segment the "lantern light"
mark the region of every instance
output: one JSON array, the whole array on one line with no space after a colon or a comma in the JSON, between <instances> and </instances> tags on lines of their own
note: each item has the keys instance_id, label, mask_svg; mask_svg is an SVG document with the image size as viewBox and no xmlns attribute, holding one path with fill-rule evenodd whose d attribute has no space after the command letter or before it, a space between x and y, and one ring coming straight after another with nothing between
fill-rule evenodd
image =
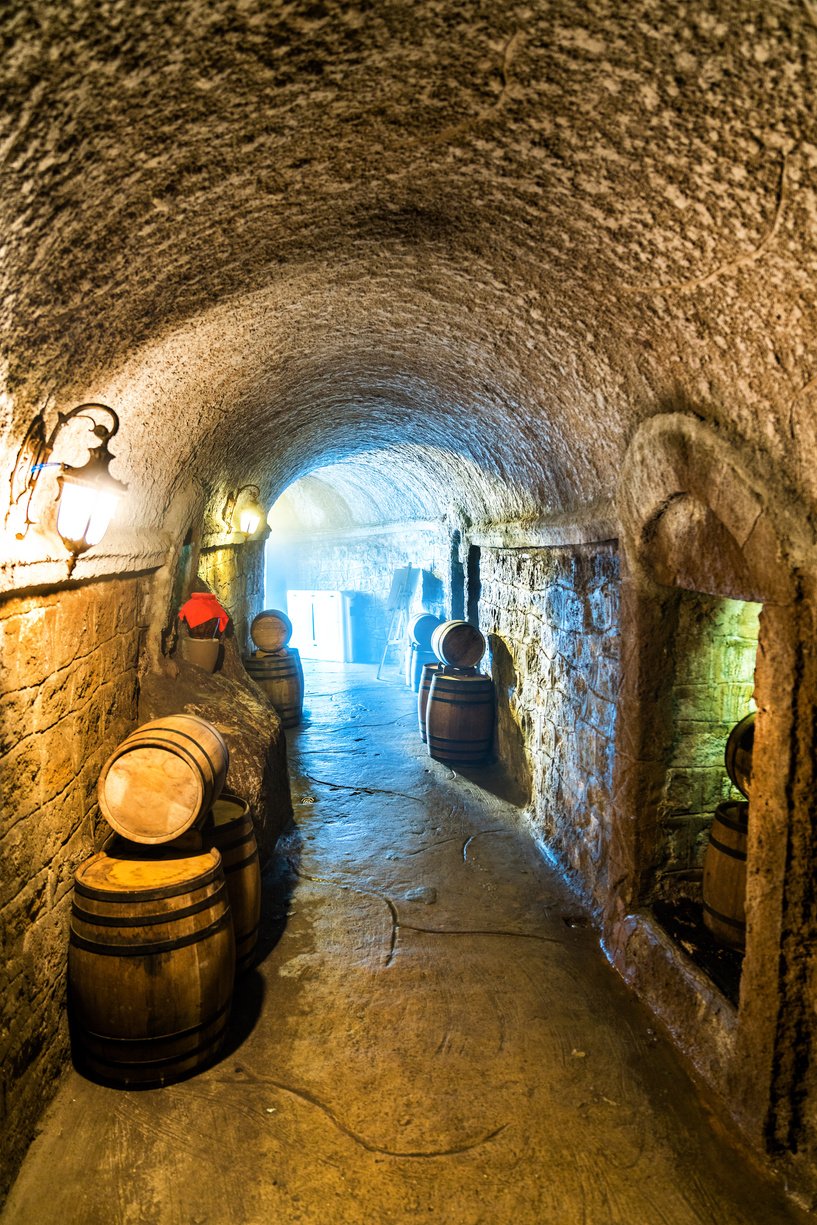
<instances>
[{"instance_id":1,"label":"lantern light","mask_svg":"<svg viewBox=\"0 0 817 1225\"><path fill-rule=\"evenodd\" d=\"M20 452L12 479L12 507L21 506L25 513L24 525L17 533L18 540L24 538L31 523L30 512L31 502L40 474L44 468L59 467L57 531L70 555L68 574L72 573L78 556L101 541L109 525L119 499L128 487L110 475L109 468L112 458L107 444L120 427L117 414L107 406L99 403L85 403L66 413L60 413L51 435L46 439L42 413L32 423ZM49 462L58 437L65 424L78 417L85 417L90 421L99 444L91 448L87 462L81 467ZM97 422L91 413L102 410L110 416L110 424Z\"/></svg>"},{"instance_id":2,"label":"lantern light","mask_svg":"<svg viewBox=\"0 0 817 1225\"><path fill-rule=\"evenodd\" d=\"M260 495L260 491L258 485L245 485L228 495L221 513L222 520L229 531L237 531L248 538L255 535L264 517L264 512L257 500ZM244 500L239 509L239 501L244 491L251 491L251 496Z\"/></svg>"}]
</instances>

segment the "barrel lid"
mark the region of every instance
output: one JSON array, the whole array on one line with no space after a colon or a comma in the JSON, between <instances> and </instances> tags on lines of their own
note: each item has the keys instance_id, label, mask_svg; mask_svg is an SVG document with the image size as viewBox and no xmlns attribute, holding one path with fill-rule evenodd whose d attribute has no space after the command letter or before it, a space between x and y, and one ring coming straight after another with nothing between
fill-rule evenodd
<instances>
[{"instance_id":1,"label":"barrel lid","mask_svg":"<svg viewBox=\"0 0 817 1225\"><path fill-rule=\"evenodd\" d=\"M98 796L101 812L112 828L127 838L140 843L163 843L182 833L196 821L204 801L204 778L194 758L168 752L166 744L145 738L123 742L104 766L99 781Z\"/></svg>"},{"instance_id":2,"label":"barrel lid","mask_svg":"<svg viewBox=\"0 0 817 1225\"><path fill-rule=\"evenodd\" d=\"M271 609L260 612L253 620L250 627L250 634L255 645L260 649L271 652L285 646L292 634L292 624L286 613L277 609Z\"/></svg>"},{"instance_id":3,"label":"barrel lid","mask_svg":"<svg viewBox=\"0 0 817 1225\"><path fill-rule=\"evenodd\" d=\"M212 806L211 813L214 826L219 827L231 823L244 817L250 808L247 802L234 794L222 792L219 798Z\"/></svg>"},{"instance_id":4,"label":"barrel lid","mask_svg":"<svg viewBox=\"0 0 817 1225\"><path fill-rule=\"evenodd\" d=\"M415 615L409 620L407 628L409 637L414 645L430 649L431 638L434 631L441 623L440 619L431 613L423 612Z\"/></svg>"},{"instance_id":5,"label":"barrel lid","mask_svg":"<svg viewBox=\"0 0 817 1225\"><path fill-rule=\"evenodd\" d=\"M453 667L468 667L477 665L485 653L486 643L484 636L478 628L469 622L460 620L453 620L439 624L433 632L431 639L431 646L440 661Z\"/></svg>"},{"instance_id":6,"label":"barrel lid","mask_svg":"<svg viewBox=\"0 0 817 1225\"><path fill-rule=\"evenodd\" d=\"M193 886L199 878L205 877L219 867L221 858L217 849L209 849L193 855L185 854L171 848L162 847L152 848L149 853L129 847L124 849L97 852L77 869L75 877L78 886L88 891L130 894L182 885Z\"/></svg>"}]
</instances>

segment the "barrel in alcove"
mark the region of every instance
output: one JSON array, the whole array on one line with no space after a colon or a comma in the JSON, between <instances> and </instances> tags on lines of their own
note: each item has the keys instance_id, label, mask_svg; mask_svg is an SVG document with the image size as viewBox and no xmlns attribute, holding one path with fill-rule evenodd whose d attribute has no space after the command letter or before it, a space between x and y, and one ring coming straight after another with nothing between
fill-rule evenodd
<instances>
[{"instance_id":1,"label":"barrel in alcove","mask_svg":"<svg viewBox=\"0 0 817 1225\"><path fill-rule=\"evenodd\" d=\"M120 744L103 766L98 783L98 798L102 814L114 830L131 841L146 844L167 843L204 818L221 792L229 763L229 753L225 742L213 724L195 716L180 714L150 721L142 725Z\"/></svg>"},{"instance_id":2,"label":"barrel in alcove","mask_svg":"<svg viewBox=\"0 0 817 1225\"><path fill-rule=\"evenodd\" d=\"M430 646L441 664L456 668L466 668L476 666L483 657L486 646L485 639L480 630L469 622L460 620L451 620L438 625L432 633Z\"/></svg>"},{"instance_id":3,"label":"barrel in alcove","mask_svg":"<svg viewBox=\"0 0 817 1225\"><path fill-rule=\"evenodd\" d=\"M202 1067L216 1056L226 1033L235 975L235 947L227 887L218 850L190 854L162 846L145 852L132 844L92 856L76 873L70 929L68 968L72 1032L79 1061L91 1075L126 1086L167 1083Z\"/></svg>"},{"instance_id":4,"label":"barrel in alcove","mask_svg":"<svg viewBox=\"0 0 817 1225\"><path fill-rule=\"evenodd\" d=\"M442 670L443 665L436 661L427 663L422 668L420 685L418 691L418 721L420 733L423 743L427 742L426 715L429 694L433 677L436 673Z\"/></svg>"},{"instance_id":5,"label":"barrel in alcove","mask_svg":"<svg viewBox=\"0 0 817 1225\"><path fill-rule=\"evenodd\" d=\"M286 613L277 609L269 609L261 612L253 620L250 627L250 635L256 647L264 653L274 653L287 646L292 633L292 624Z\"/></svg>"},{"instance_id":6,"label":"barrel in alcove","mask_svg":"<svg viewBox=\"0 0 817 1225\"><path fill-rule=\"evenodd\" d=\"M748 802L727 802L717 806L713 819L708 847L705 854L703 873L703 916L705 925L720 943L739 949L744 949L746 928L745 907L748 812Z\"/></svg>"},{"instance_id":7,"label":"barrel in alcove","mask_svg":"<svg viewBox=\"0 0 817 1225\"><path fill-rule=\"evenodd\" d=\"M727 773L735 786L744 796L749 797L750 792L756 712L751 712L736 724L728 737L724 756Z\"/></svg>"},{"instance_id":8,"label":"barrel in alcove","mask_svg":"<svg viewBox=\"0 0 817 1225\"><path fill-rule=\"evenodd\" d=\"M489 677L452 672L444 667L432 674L426 712L426 731L429 756L451 764L467 765L481 763L491 754L495 711L495 694L493 682Z\"/></svg>"},{"instance_id":9,"label":"barrel in alcove","mask_svg":"<svg viewBox=\"0 0 817 1225\"><path fill-rule=\"evenodd\" d=\"M261 881L258 850L253 823L247 802L232 793L223 792L214 805L204 829L205 844L219 851L228 889L236 944L236 972L240 974L249 969L254 961L261 912Z\"/></svg>"},{"instance_id":10,"label":"barrel in alcove","mask_svg":"<svg viewBox=\"0 0 817 1225\"><path fill-rule=\"evenodd\" d=\"M298 650L293 648L284 648L273 654L258 653L244 659L245 668L249 674L262 688L277 712L284 727L295 727L301 722L303 698L303 673Z\"/></svg>"}]
</instances>

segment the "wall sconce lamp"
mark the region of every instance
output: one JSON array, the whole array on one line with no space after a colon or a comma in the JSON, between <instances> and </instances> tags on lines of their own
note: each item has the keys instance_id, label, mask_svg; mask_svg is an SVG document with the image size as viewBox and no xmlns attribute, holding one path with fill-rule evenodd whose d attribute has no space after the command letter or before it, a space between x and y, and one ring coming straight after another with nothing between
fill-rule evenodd
<instances>
[{"instance_id":1,"label":"wall sconce lamp","mask_svg":"<svg viewBox=\"0 0 817 1225\"><path fill-rule=\"evenodd\" d=\"M222 520L229 531L240 531L247 539L256 533L264 517L264 512L257 500L260 496L260 488L256 485L245 485L228 495L221 513ZM238 509L240 497L246 491L254 491L254 495L244 500L243 505Z\"/></svg>"},{"instance_id":2,"label":"wall sconce lamp","mask_svg":"<svg viewBox=\"0 0 817 1225\"><path fill-rule=\"evenodd\" d=\"M18 456L11 482L11 509L25 518L16 533L17 539L23 539L34 521L30 517L32 499L42 471L47 468L59 468L57 530L70 556L68 574L72 573L78 556L101 541L108 527L119 499L128 487L110 475L109 468L112 458L107 444L119 429L119 419L114 410L100 403L84 403L65 413L59 413L52 433L46 438L44 417L41 412L31 424ZM86 418L92 424L92 432L100 442L91 448L87 462L80 468L60 462L51 462L51 456L60 434L68 422L77 418ZM108 413L110 423L98 422L92 413Z\"/></svg>"}]
</instances>

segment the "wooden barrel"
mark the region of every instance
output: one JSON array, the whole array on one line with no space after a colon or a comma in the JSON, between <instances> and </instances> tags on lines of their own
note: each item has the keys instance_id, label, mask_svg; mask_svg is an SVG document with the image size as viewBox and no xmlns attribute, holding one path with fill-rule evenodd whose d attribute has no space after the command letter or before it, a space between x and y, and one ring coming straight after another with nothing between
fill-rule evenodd
<instances>
[{"instance_id":1,"label":"wooden barrel","mask_svg":"<svg viewBox=\"0 0 817 1225\"><path fill-rule=\"evenodd\" d=\"M180 714L150 721L142 725L120 744L103 766L98 783L98 798L101 812L113 829L131 841L146 844L157 844L171 841L204 817L222 790L229 762L229 752L221 735L211 723L195 716Z\"/></svg>"},{"instance_id":2,"label":"wooden barrel","mask_svg":"<svg viewBox=\"0 0 817 1225\"><path fill-rule=\"evenodd\" d=\"M236 974L242 973L252 967L257 942L261 908L261 880L258 849L253 824L246 801L231 793L223 792L212 808L204 833L206 845L219 851L226 880L232 914L236 948Z\"/></svg>"},{"instance_id":3,"label":"wooden barrel","mask_svg":"<svg viewBox=\"0 0 817 1225\"><path fill-rule=\"evenodd\" d=\"M466 668L476 666L483 657L486 647L485 639L480 630L466 621L452 620L438 625L431 637L431 646L437 659L443 664L457 668Z\"/></svg>"},{"instance_id":4,"label":"wooden barrel","mask_svg":"<svg viewBox=\"0 0 817 1225\"><path fill-rule=\"evenodd\" d=\"M709 844L705 853L703 875L703 916L705 925L719 942L740 949L744 948L746 927L745 910L748 804L742 801L721 803L716 809L711 827Z\"/></svg>"},{"instance_id":5,"label":"wooden barrel","mask_svg":"<svg viewBox=\"0 0 817 1225\"><path fill-rule=\"evenodd\" d=\"M754 737L756 712L751 712L735 725L728 738L724 756L726 770L733 783L748 799L750 792Z\"/></svg>"},{"instance_id":6,"label":"wooden barrel","mask_svg":"<svg viewBox=\"0 0 817 1225\"><path fill-rule=\"evenodd\" d=\"M97 852L76 873L70 932L68 967L72 1027L81 1061L92 1075L125 1085L160 1084L180 1077L209 1062L219 1050L227 1029L235 969L235 950L227 888L218 851L190 854L161 847L146 853L131 845L113 853Z\"/></svg>"},{"instance_id":7,"label":"wooden barrel","mask_svg":"<svg viewBox=\"0 0 817 1225\"><path fill-rule=\"evenodd\" d=\"M250 627L250 635L256 647L266 653L274 653L285 647L289 641L292 633L292 623L285 612L275 609L261 611L253 620Z\"/></svg>"},{"instance_id":8,"label":"wooden barrel","mask_svg":"<svg viewBox=\"0 0 817 1225\"><path fill-rule=\"evenodd\" d=\"M440 618L424 611L411 617L406 628L410 643L427 651L431 651L431 640L433 632L441 623Z\"/></svg>"},{"instance_id":9,"label":"wooden barrel","mask_svg":"<svg viewBox=\"0 0 817 1225\"><path fill-rule=\"evenodd\" d=\"M418 721L420 733L423 742L427 743L426 714L429 694L433 677L438 672L444 667L438 661L424 664L421 673L421 680L418 692Z\"/></svg>"},{"instance_id":10,"label":"wooden barrel","mask_svg":"<svg viewBox=\"0 0 817 1225\"><path fill-rule=\"evenodd\" d=\"M410 670L408 681L414 692L419 692L424 668L428 664L434 664L438 662L433 652L412 644L411 651Z\"/></svg>"},{"instance_id":11,"label":"wooden barrel","mask_svg":"<svg viewBox=\"0 0 817 1225\"><path fill-rule=\"evenodd\" d=\"M453 673L443 667L432 674L426 712L426 730L429 756L452 764L467 765L482 762L492 751L495 708L495 696L493 681L488 676Z\"/></svg>"},{"instance_id":12,"label":"wooden barrel","mask_svg":"<svg viewBox=\"0 0 817 1225\"><path fill-rule=\"evenodd\" d=\"M295 648L283 648L275 654L258 653L245 658L244 665L249 674L261 687L277 712L284 727L295 727L301 722L303 698L303 675L299 653Z\"/></svg>"}]
</instances>

